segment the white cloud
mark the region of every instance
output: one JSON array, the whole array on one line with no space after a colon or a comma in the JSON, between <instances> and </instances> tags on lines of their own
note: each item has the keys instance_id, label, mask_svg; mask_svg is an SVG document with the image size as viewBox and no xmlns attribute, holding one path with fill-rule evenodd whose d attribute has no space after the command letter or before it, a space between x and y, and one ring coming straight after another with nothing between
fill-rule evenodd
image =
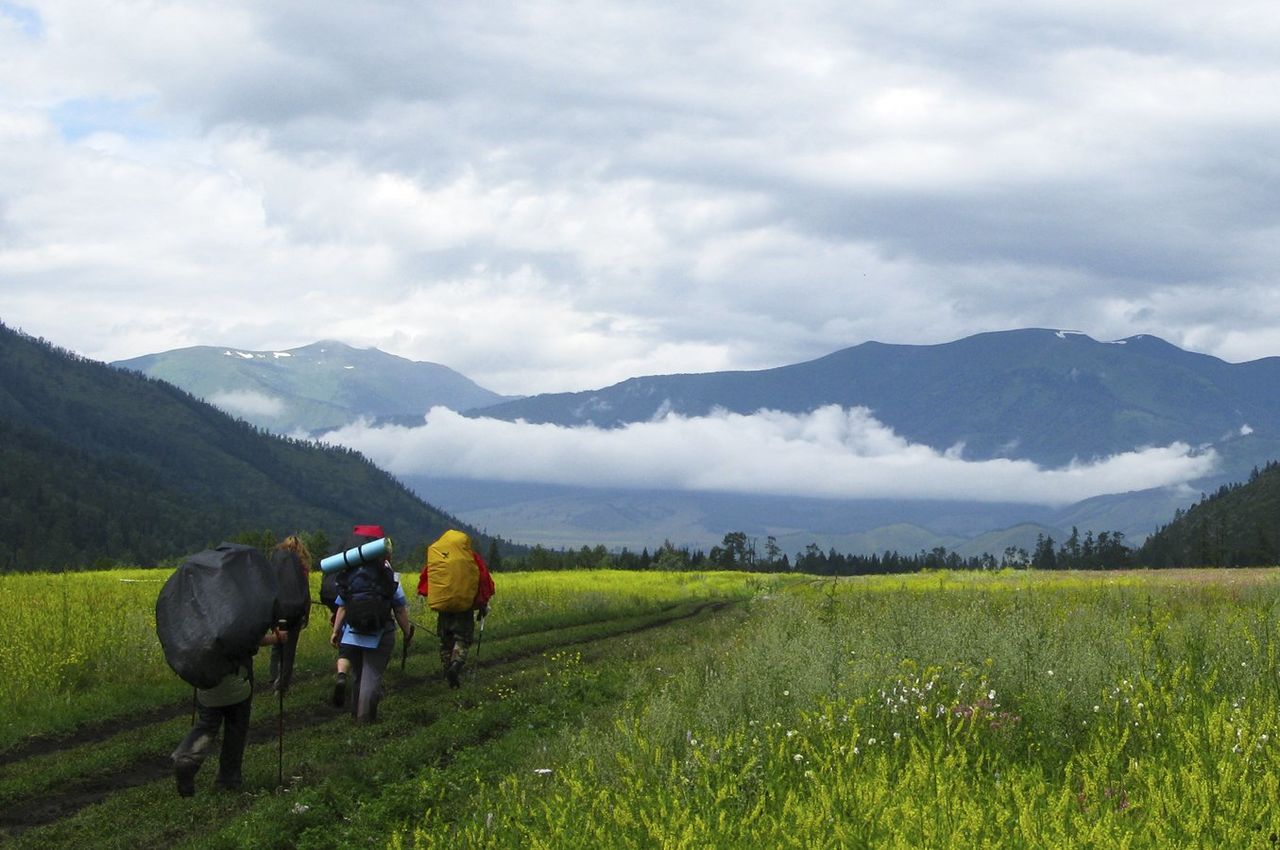
<instances>
[{"instance_id":1,"label":"white cloud","mask_svg":"<svg viewBox=\"0 0 1280 850\"><path fill-rule=\"evenodd\" d=\"M282 400L263 393L251 391L229 391L214 394L207 399L210 403L232 414L248 416L279 416L285 412L285 406Z\"/></svg>"},{"instance_id":2,"label":"white cloud","mask_svg":"<svg viewBox=\"0 0 1280 850\"><path fill-rule=\"evenodd\" d=\"M1182 484L1209 474L1218 462L1214 451L1197 451L1184 444L1139 449L1095 461L1049 470L1023 460L965 461L959 450L942 452L904 440L861 408L845 409L830 405L803 416L764 410L749 416L728 413L696 418L673 416L610 430L467 418L444 408L430 410L422 427L371 428L363 423L330 433L325 440L355 448L394 473L596 486L704 490L848 498L945 499L1062 505L1103 494Z\"/></svg>"},{"instance_id":3,"label":"white cloud","mask_svg":"<svg viewBox=\"0 0 1280 850\"><path fill-rule=\"evenodd\" d=\"M1071 326L1104 340L1151 332L1182 346L1241 361L1280 352L1280 296L1273 279L1280 253L1274 138L1280 127L1279 9L1247 0L1103 3L1001 0L925 8L907 2L640 6L600 0L588 16L569 2L410 5L390 3L45 0L0 17L0 318L87 355L110 360L199 343L272 351L330 336L448 365L501 393L597 388L633 375L784 365L868 340L930 344L999 328Z\"/></svg>"}]
</instances>

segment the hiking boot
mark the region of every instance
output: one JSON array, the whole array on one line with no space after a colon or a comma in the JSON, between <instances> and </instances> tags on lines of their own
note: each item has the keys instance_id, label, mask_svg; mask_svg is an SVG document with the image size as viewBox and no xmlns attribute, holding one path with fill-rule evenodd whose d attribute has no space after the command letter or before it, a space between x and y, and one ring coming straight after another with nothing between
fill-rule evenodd
<instances>
[{"instance_id":1,"label":"hiking boot","mask_svg":"<svg viewBox=\"0 0 1280 850\"><path fill-rule=\"evenodd\" d=\"M177 790L181 797L192 797L195 792L195 777L199 765L184 761L176 761L173 769Z\"/></svg>"},{"instance_id":2,"label":"hiking boot","mask_svg":"<svg viewBox=\"0 0 1280 850\"><path fill-rule=\"evenodd\" d=\"M336 707L342 708L345 704L347 684L347 673L338 672L335 677L335 682L332 695L332 704Z\"/></svg>"},{"instance_id":3,"label":"hiking boot","mask_svg":"<svg viewBox=\"0 0 1280 850\"><path fill-rule=\"evenodd\" d=\"M462 661L455 661L450 664L446 670L446 677L451 688L456 689L460 687L460 676L462 665Z\"/></svg>"},{"instance_id":4,"label":"hiking boot","mask_svg":"<svg viewBox=\"0 0 1280 850\"><path fill-rule=\"evenodd\" d=\"M242 788L243 783L241 778L229 779L224 779L220 777L215 781L215 787L221 791L232 792L239 792Z\"/></svg>"}]
</instances>

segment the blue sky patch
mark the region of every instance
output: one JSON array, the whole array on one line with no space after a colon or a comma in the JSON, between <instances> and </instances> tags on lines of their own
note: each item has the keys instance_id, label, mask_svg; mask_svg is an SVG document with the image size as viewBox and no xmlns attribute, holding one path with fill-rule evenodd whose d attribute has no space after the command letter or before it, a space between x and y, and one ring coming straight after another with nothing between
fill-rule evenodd
<instances>
[{"instance_id":1,"label":"blue sky patch","mask_svg":"<svg viewBox=\"0 0 1280 850\"><path fill-rule=\"evenodd\" d=\"M159 134L151 123L139 113L145 102L139 99L76 98L62 102L52 109L50 116L66 140L73 142L78 141L96 132L108 132L134 139L153 138Z\"/></svg>"},{"instance_id":2,"label":"blue sky patch","mask_svg":"<svg viewBox=\"0 0 1280 850\"><path fill-rule=\"evenodd\" d=\"M17 22L24 33L33 38L41 38L44 33L44 26L41 17L34 9L4 0L0 0L0 16Z\"/></svg>"}]
</instances>

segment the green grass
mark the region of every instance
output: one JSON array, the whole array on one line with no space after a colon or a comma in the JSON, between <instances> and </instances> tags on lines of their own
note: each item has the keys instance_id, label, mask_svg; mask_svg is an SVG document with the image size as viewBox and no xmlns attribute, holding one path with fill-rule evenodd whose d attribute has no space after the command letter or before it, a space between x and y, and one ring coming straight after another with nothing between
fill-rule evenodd
<instances>
[{"instance_id":1,"label":"green grass","mask_svg":"<svg viewBox=\"0 0 1280 850\"><path fill-rule=\"evenodd\" d=\"M705 603L746 598L766 585L749 576L728 575L586 574L501 576L473 679L462 692L450 693L440 680L433 636L420 635L402 674L396 662L388 674L389 694L375 728L352 727L349 717L326 705L334 656L320 623L304 632L297 680L286 702L286 788L275 792L277 701L267 693L257 696L246 764L246 794L228 796L211 793L212 767L201 773L199 795L191 801L175 797L165 759L188 725L190 692L158 661L141 654L125 658L119 644L113 658L92 660L91 670L130 662L173 688L157 704L113 692L114 704L133 704L135 710L105 716L86 704L111 687L108 678L87 678L49 702L67 709L40 719L35 711L25 715L38 736L27 739L0 764L0 808L11 813L48 806L66 809L65 815L10 835L5 847L97 846L106 847L195 846L235 847L334 846L337 834L362 847L388 834L391 812L406 823L428 797L390 793L401 785L418 789L424 770L465 761L472 747L496 749L496 763L508 763L530 735L544 735L547 727L577 722L587 707L614 699L630 668L611 663L628 655L665 651L648 636L690 622L709 630L714 619ZM600 666L610 672L591 678L593 687L566 689L549 671L571 656L590 669ZM82 739L59 744L51 733L65 733L72 717L91 717L95 722L77 730ZM89 575L84 583L106 593L114 574ZM427 626L432 618L414 601L413 618ZM39 662L38 643L25 649Z\"/></svg>"},{"instance_id":2,"label":"green grass","mask_svg":"<svg viewBox=\"0 0 1280 850\"><path fill-rule=\"evenodd\" d=\"M304 634L303 673L289 699L285 789L276 791L275 702L258 697L243 795L212 794L208 767L192 800L177 799L161 763L187 725L180 704L171 715L53 753L9 760L0 767L0 811L22 811L160 761L153 778L101 794L101 801L10 837L4 846L191 847L747 847L1273 847L1280 832L1280 642L1276 631L1280 574L1260 571L1105 574L935 574L826 580L723 574L590 573L502 575L475 678L457 693L442 686L429 636L417 647L403 676L393 664L380 724L365 729L324 706L333 655L319 627ZM88 690L62 695L71 704L110 685L89 679Z\"/></svg>"},{"instance_id":3,"label":"green grass","mask_svg":"<svg viewBox=\"0 0 1280 850\"><path fill-rule=\"evenodd\" d=\"M478 776L461 794L472 802L464 814L434 809L396 835L396 846L541 847L1166 847L1173 846L1270 847L1280 825L1275 793L1280 769L1275 576L1267 571L1233 584L1204 583L1199 576L928 576L831 582L753 604L751 620L713 642L699 645L642 700L621 705L611 722L564 734L545 758L546 776L517 771Z\"/></svg>"}]
</instances>

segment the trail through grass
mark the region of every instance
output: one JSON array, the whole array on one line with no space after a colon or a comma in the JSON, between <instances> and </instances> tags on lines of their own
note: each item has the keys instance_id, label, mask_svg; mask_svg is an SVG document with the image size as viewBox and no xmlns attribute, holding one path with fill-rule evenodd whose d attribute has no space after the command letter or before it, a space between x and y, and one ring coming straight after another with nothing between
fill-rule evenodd
<instances>
[{"instance_id":1,"label":"trail through grass","mask_svg":"<svg viewBox=\"0 0 1280 850\"><path fill-rule=\"evenodd\" d=\"M46 754L9 734L19 758L0 766L0 809L23 812L45 800L69 800L67 811L15 831L4 846L191 847L698 847L1269 847L1280 843L1280 649L1276 570L1110 574L936 574L827 580L723 574L583 574L499 576L499 593L476 678L458 693L440 683L429 635L400 675L394 664L380 725L362 729L324 705L332 656L319 627L304 635L302 674L291 697L285 789L276 792L275 704L259 696L243 795L212 795L208 768L196 799L177 799L162 761L185 727L180 686L155 697L144 685L121 695L104 672L132 645L139 681L161 688L170 675L136 636L114 645L116 657L80 662L87 675L61 679L45 719L29 711L23 740L44 741ZM96 715L79 702L105 693L125 731L92 736L60 750L53 735ZM170 713L130 726L127 717L167 705ZM94 806L75 805L77 788L95 789ZM110 777L128 775L128 786L111 790Z\"/></svg>"}]
</instances>

